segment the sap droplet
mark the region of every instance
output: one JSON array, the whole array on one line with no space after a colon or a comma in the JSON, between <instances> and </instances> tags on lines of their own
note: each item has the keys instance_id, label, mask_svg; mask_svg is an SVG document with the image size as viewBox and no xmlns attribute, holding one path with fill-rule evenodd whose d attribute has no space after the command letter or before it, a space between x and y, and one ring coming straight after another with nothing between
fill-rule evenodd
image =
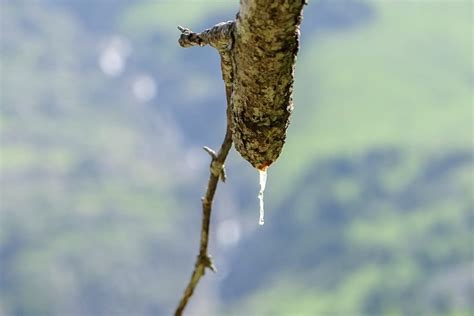
<instances>
[{"instance_id":1,"label":"sap droplet","mask_svg":"<svg viewBox=\"0 0 474 316\"><path fill-rule=\"evenodd\" d=\"M259 169L259 178L260 190L258 196L260 206L260 210L259 225L264 225L264 191L266 186L267 176L267 168L263 169L264 170Z\"/></svg>"}]
</instances>

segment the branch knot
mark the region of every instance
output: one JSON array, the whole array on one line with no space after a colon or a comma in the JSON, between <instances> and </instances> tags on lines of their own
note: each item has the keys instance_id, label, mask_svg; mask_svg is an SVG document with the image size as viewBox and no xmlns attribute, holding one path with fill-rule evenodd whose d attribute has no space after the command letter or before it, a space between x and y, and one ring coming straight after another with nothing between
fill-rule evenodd
<instances>
[{"instance_id":1,"label":"branch knot","mask_svg":"<svg viewBox=\"0 0 474 316\"><path fill-rule=\"evenodd\" d=\"M212 149L206 146L202 147L211 157L210 171L212 175L219 178L221 181L225 183L226 179L226 175L225 164L217 159L217 155L215 151Z\"/></svg>"},{"instance_id":2,"label":"branch knot","mask_svg":"<svg viewBox=\"0 0 474 316\"><path fill-rule=\"evenodd\" d=\"M206 268L209 268L212 272L216 273L217 271L217 269L214 264L210 255L206 254L200 254L199 256L198 254L198 259L196 263L196 267L200 266L198 265L202 265Z\"/></svg>"}]
</instances>

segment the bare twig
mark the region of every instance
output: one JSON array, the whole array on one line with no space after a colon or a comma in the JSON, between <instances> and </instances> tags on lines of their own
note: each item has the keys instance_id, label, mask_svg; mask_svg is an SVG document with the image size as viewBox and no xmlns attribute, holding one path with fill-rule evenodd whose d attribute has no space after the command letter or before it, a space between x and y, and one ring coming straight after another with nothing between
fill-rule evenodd
<instances>
[{"instance_id":1,"label":"bare twig","mask_svg":"<svg viewBox=\"0 0 474 316\"><path fill-rule=\"evenodd\" d=\"M201 232L200 248L193 273L175 312L176 316L182 315L183 311L192 295L200 279L204 274L206 268L210 268L215 273L216 269L208 252L209 230L213 199L215 194L220 175L224 167L224 162L232 145L232 139L230 131L228 126L223 143L215 159L212 160L210 170L210 176L208 182L206 194L202 199L202 208L203 214Z\"/></svg>"},{"instance_id":2,"label":"bare twig","mask_svg":"<svg viewBox=\"0 0 474 316\"><path fill-rule=\"evenodd\" d=\"M182 315L183 311L194 291L200 279L204 274L206 268L210 268L215 273L216 269L208 252L209 230L213 199L215 194L218 182L224 169L224 163L232 144L232 139L229 121L227 122L227 128L224 140L218 153L212 159L210 170L210 176L208 182L206 194L202 199L202 208L203 214L201 232L201 236L199 254L196 261L195 267L190 280L175 312L176 316Z\"/></svg>"},{"instance_id":3,"label":"bare twig","mask_svg":"<svg viewBox=\"0 0 474 316\"><path fill-rule=\"evenodd\" d=\"M226 86L227 116L227 124L225 136L220 149L217 153L208 147L203 148L211 156L210 173L207 188L205 195L202 199L202 209L203 213L199 253L195 265L194 271L175 312L175 316L181 316L197 285L201 278L205 273L205 269L209 268L215 273L216 269L208 252L209 233L212 205L218 182L220 178L224 182L226 177L224 163L232 145L231 94L231 81L232 77L231 73L225 71L228 60L228 49L230 49L229 38L231 42L230 33L224 34L230 30L225 23L221 23L210 29L199 34L191 32L190 30L182 27L177 27L182 33L179 42L181 46L188 47L196 45L201 46L208 44L218 49L221 57L223 72L223 76ZM223 39L227 36L227 40ZM233 21L231 26L233 28Z\"/></svg>"}]
</instances>

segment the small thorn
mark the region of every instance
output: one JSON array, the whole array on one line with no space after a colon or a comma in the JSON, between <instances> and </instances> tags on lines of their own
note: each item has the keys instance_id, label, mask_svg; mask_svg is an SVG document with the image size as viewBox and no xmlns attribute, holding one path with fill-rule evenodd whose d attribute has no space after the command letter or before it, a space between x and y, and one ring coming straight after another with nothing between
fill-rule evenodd
<instances>
[{"instance_id":1,"label":"small thorn","mask_svg":"<svg viewBox=\"0 0 474 316\"><path fill-rule=\"evenodd\" d=\"M226 182L227 177L226 172L225 165L223 165L219 176L220 180L224 183Z\"/></svg>"},{"instance_id":2,"label":"small thorn","mask_svg":"<svg viewBox=\"0 0 474 316\"><path fill-rule=\"evenodd\" d=\"M207 257L208 261L207 262L207 266L212 272L216 273L217 271L217 269L213 262L212 258L209 254Z\"/></svg>"},{"instance_id":3,"label":"small thorn","mask_svg":"<svg viewBox=\"0 0 474 316\"><path fill-rule=\"evenodd\" d=\"M204 146L203 149L214 159L216 159L217 156L216 152L212 149L206 146Z\"/></svg>"},{"instance_id":4,"label":"small thorn","mask_svg":"<svg viewBox=\"0 0 474 316\"><path fill-rule=\"evenodd\" d=\"M213 273L217 273L217 269L213 263L210 263L212 264L208 267Z\"/></svg>"},{"instance_id":5,"label":"small thorn","mask_svg":"<svg viewBox=\"0 0 474 316\"><path fill-rule=\"evenodd\" d=\"M209 268L212 272L216 273L217 271L217 269L214 264L210 255L203 255L200 260L202 260L205 266L205 267Z\"/></svg>"},{"instance_id":6,"label":"small thorn","mask_svg":"<svg viewBox=\"0 0 474 316\"><path fill-rule=\"evenodd\" d=\"M190 30L179 25L177 27L179 31L181 31L183 34L191 32L190 31Z\"/></svg>"}]
</instances>

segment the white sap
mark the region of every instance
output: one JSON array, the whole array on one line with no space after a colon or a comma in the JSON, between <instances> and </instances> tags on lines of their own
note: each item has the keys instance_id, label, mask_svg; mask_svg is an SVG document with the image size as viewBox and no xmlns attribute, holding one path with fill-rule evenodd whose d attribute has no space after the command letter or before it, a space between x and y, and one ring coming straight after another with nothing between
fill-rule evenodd
<instances>
[{"instance_id":1,"label":"white sap","mask_svg":"<svg viewBox=\"0 0 474 316\"><path fill-rule=\"evenodd\" d=\"M264 198L264 192L266 184L267 178L267 171L265 170L259 170L259 178L260 190L258 196L260 206L260 210L259 225L264 225L264 201L263 196Z\"/></svg>"}]
</instances>

